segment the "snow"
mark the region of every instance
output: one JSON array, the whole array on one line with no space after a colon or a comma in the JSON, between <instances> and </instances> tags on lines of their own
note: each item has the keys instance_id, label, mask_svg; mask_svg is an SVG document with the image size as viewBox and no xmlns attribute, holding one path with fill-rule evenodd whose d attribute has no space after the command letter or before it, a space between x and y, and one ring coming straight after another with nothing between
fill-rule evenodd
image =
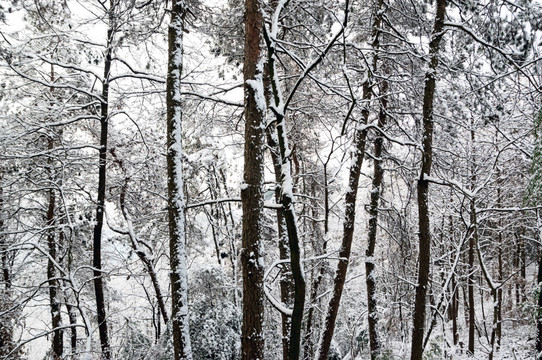
<instances>
[{"instance_id":1,"label":"snow","mask_svg":"<svg viewBox=\"0 0 542 360\"><path fill-rule=\"evenodd\" d=\"M263 81L263 78L264 56L261 56L257 65L257 71L254 79L252 80L250 79L246 80L247 85L253 89L254 93L254 98L256 102L257 107L260 111L261 114L265 114L267 110Z\"/></svg>"}]
</instances>

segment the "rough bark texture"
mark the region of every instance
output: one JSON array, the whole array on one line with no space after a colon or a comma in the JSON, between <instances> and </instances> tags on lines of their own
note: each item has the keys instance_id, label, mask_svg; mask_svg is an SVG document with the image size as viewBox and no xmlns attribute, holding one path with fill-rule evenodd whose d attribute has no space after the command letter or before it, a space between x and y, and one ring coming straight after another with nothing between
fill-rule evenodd
<instances>
[{"instance_id":1,"label":"rough bark texture","mask_svg":"<svg viewBox=\"0 0 542 360\"><path fill-rule=\"evenodd\" d=\"M301 347L301 336L304 307L306 291L306 286L300 251L298 231L292 193L288 191L283 191L281 195L282 210L286 225L290 252L291 266L294 282L294 304L291 321L289 352L289 359L294 360L299 359ZM290 168L287 163L291 160L287 154L291 153L286 140L285 118L277 117L277 132L279 139L279 145L282 163L282 188L287 187L285 178L291 178L291 173Z\"/></svg>"},{"instance_id":2,"label":"rough bark texture","mask_svg":"<svg viewBox=\"0 0 542 360\"><path fill-rule=\"evenodd\" d=\"M109 110L108 104L109 98L109 80L112 58L112 51L115 23L115 3L111 0L108 12L109 21L107 35L107 45L104 62L104 71L101 97L100 134L99 167L98 190L96 216L96 224L94 228L93 241L93 251L94 283L97 311L97 317L99 333L103 359L109 360L111 357L104 293L101 253L102 233L104 218L106 186L107 150L108 132Z\"/></svg>"},{"instance_id":3,"label":"rough bark texture","mask_svg":"<svg viewBox=\"0 0 542 360\"><path fill-rule=\"evenodd\" d=\"M264 338L262 333L263 329L264 305L263 277L265 269L261 260L263 256L262 236L263 198L263 164L264 128L265 114L263 109L259 108L255 96L255 89L246 82L255 80L257 75L263 75L257 65L262 55L261 38L263 22L259 0L245 0L245 28L244 65L245 127L244 168L244 185L241 191L243 213L242 234L242 251L241 256L243 280L243 312L241 342L242 360L264 359Z\"/></svg>"},{"instance_id":4,"label":"rough bark texture","mask_svg":"<svg viewBox=\"0 0 542 360\"><path fill-rule=\"evenodd\" d=\"M315 321L315 317L314 312L317 305L314 303L316 302L321 282L325 274L326 264L324 263L317 268L317 275L313 277L313 281L311 286L310 299L310 305L308 311L306 329L304 340L304 359L307 360L313 359L314 353L313 334L312 334ZM324 164L323 168L324 180L324 241L321 249L318 249L321 255L325 254L327 250L327 246L329 226L329 192L327 170L329 160L329 156L328 159ZM313 218L317 219L316 214L313 214ZM312 196L316 196L315 192Z\"/></svg>"},{"instance_id":5,"label":"rough bark texture","mask_svg":"<svg viewBox=\"0 0 542 360\"><path fill-rule=\"evenodd\" d=\"M55 189L51 187L48 191L49 200L47 214L47 221L46 225L48 229L47 232L48 257L47 273L49 293L50 310L51 316L51 325L53 330L52 343L52 358L55 360L61 359L63 352L63 330L60 329L61 323L61 310L59 281L56 278L56 269L53 261L57 261L57 247L55 239L55 215L56 203ZM53 159L49 159L48 163L49 169L49 180L52 186L55 180ZM48 149L51 150L54 146L54 140L49 137L48 144Z\"/></svg>"},{"instance_id":6,"label":"rough bark texture","mask_svg":"<svg viewBox=\"0 0 542 360\"><path fill-rule=\"evenodd\" d=\"M278 242L279 252L279 256L281 260L285 260L289 259L289 247L285 220L284 219L282 208L277 208L276 212L277 216L277 228L279 240ZM285 305L290 308L293 306L293 298L294 290L292 278L286 275L284 270L280 280L280 286L281 302ZM273 163L275 174L275 180L277 184L280 184L281 178L281 164L279 151L277 142L274 140L272 135L268 131L267 138L267 143L271 151L271 156ZM289 347L290 339L291 317L281 312L282 330L283 360L288 360ZM280 201L280 188L277 186L275 193L275 199L278 204Z\"/></svg>"},{"instance_id":7,"label":"rough bark texture","mask_svg":"<svg viewBox=\"0 0 542 360\"><path fill-rule=\"evenodd\" d=\"M6 218L4 210L4 197L3 188L0 184L0 248L2 272L0 292L0 358L7 357L9 354L15 358L17 354L12 354L15 347L13 339L13 327L14 323L11 314L8 310L12 305L11 274L11 268L7 250L8 246L5 233L5 224L4 219ZM0 181L3 180L3 173L4 169L1 169L0 174Z\"/></svg>"},{"instance_id":8,"label":"rough bark texture","mask_svg":"<svg viewBox=\"0 0 542 360\"><path fill-rule=\"evenodd\" d=\"M268 52L268 67L274 103L271 109L275 115L281 167L281 198L282 212L286 226L289 244L291 269L294 282L294 302L291 321L288 359L295 360L300 358L302 324L306 291L306 285L300 250L297 222L293 196L293 184L291 166L291 150L288 143L285 114L288 107L288 100L283 104L282 95L279 85L279 79L276 67L276 45L273 38L272 40L266 32L266 40ZM288 97L290 100L303 78L299 78ZM275 11L275 19L279 16L282 8L278 7ZM278 24L274 22L272 26L276 33ZM316 66L316 61L311 66Z\"/></svg>"},{"instance_id":9,"label":"rough bark texture","mask_svg":"<svg viewBox=\"0 0 542 360\"><path fill-rule=\"evenodd\" d=\"M376 359L380 353L380 343L377 330L378 319L378 315L376 295L376 280L374 272L375 268L374 259L375 248L377 236L378 218L378 208L380 197L380 189L383 179L384 172L382 166L383 136L377 135L374 142L374 167L372 185L372 189L370 198L369 219L368 239L365 264L368 308L368 320L369 340L371 359ZM378 122L379 128L383 129L386 123L386 115L387 101L386 94L388 85L386 81L383 81L380 91L381 101Z\"/></svg>"},{"instance_id":10,"label":"rough bark texture","mask_svg":"<svg viewBox=\"0 0 542 360\"><path fill-rule=\"evenodd\" d=\"M432 163L433 115L433 104L436 81L435 75L438 66L440 43L442 38L446 8L446 0L437 0L435 21L429 48L430 64L425 76L425 82L423 111L422 164L420 177L417 183L419 227L419 251L418 274L413 321L411 360L422 360L425 319L426 298L430 269L430 255L431 245L428 196L429 190L429 181L424 177L430 175Z\"/></svg>"},{"instance_id":11,"label":"rough bark texture","mask_svg":"<svg viewBox=\"0 0 542 360\"><path fill-rule=\"evenodd\" d=\"M182 114L181 91L181 79L183 67L183 33L185 29L185 19L186 9L183 0L173 0L168 35L168 70L166 84L167 127L167 160L168 182L168 209L170 256L170 271L172 311L171 315L174 355L174 360L187 359L192 359L191 344L189 334L187 271L184 216L185 208L183 185L182 142Z\"/></svg>"}]
</instances>

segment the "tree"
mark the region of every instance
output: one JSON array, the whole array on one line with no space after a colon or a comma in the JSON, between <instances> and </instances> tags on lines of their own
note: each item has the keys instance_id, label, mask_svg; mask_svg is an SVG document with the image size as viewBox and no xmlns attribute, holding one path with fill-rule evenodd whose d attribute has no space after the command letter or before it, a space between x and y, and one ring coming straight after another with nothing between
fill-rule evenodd
<instances>
[{"instance_id":1,"label":"tree","mask_svg":"<svg viewBox=\"0 0 542 360\"><path fill-rule=\"evenodd\" d=\"M423 106L422 160L420 177L417 184L419 229L419 251L418 278L416 286L416 297L414 310L411 352L411 360L421 360L423 353L423 344L426 301L426 296L429 283L431 241L429 207L429 178L431 170L433 151L432 147L433 137L433 103L435 94L436 76L439 60L439 54L441 41L444 34L444 22L446 11L446 0L439 0L436 4L436 12L434 25L429 46L429 55L430 59L429 68L425 76L425 84Z\"/></svg>"},{"instance_id":2,"label":"tree","mask_svg":"<svg viewBox=\"0 0 542 360\"><path fill-rule=\"evenodd\" d=\"M172 310L172 329L175 360L192 359L189 325L187 267L186 262L185 225L184 221L185 211L185 203L183 190L182 133L182 110L181 84L183 65L183 33L185 29L185 19L187 12L187 5L182 1L172 0L171 19L168 34L168 69L166 87L167 124L167 163L168 185L168 208L171 280Z\"/></svg>"},{"instance_id":3,"label":"tree","mask_svg":"<svg viewBox=\"0 0 542 360\"><path fill-rule=\"evenodd\" d=\"M242 248L241 257L243 280L243 316L241 338L241 359L265 359L263 331L264 302L263 277L264 273L263 222L263 184L265 133L264 135L266 110L265 96L263 86L264 56L262 46L262 40L263 20L260 0L245 0L245 28L243 77L244 83L244 108L245 130L243 185L241 189L241 196L243 213L242 228Z\"/></svg>"}]
</instances>

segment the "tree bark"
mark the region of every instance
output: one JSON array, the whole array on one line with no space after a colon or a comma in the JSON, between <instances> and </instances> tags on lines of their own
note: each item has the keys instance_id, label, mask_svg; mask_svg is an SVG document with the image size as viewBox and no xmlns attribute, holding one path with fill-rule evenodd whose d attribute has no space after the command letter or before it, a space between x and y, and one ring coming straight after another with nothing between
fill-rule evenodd
<instances>
[{"instance_id":1,"label":"tree bark","mask_svg":"<svg viewBox=\"0 0 542 360\"><path fill-rule=\"evenodd\" d=\"M474 353L475 331L475 312L474 291L474 287L475 283L474 278L474 249L475 243L473 219L474 215L471 210L471 232L469 240L468 257L468 310L469 324L468 347L468 351L472 356Z\"/></svg>"},{"instance_id":2,"label":"tree bark","mask_svg":"<svg viewBox=\"0 0 542 360\"><path fill-rule=\"evenodd\" d=\"M372 188L370 199L368 240L365 265L368 306L368 318L369 340L371 359L375 360L380 353L380 343L377 330L378 320L378 316L376 294L376 280L374 272L375 267L374 260L374 255L377 235L378 219L378 208L380 197L380 189L383 179L384 172L382 166L383 137L379 134L375 139L374 150L374 166ZM379 128L383 129L386 123L386 117L387 99L386 94L388 86L387 81L383 81L380 91L381 101L378 123Z\"/></svg>"},{"instance_id":3,"label":"tree bark","mask_svg":"<svg viewBox=\"0 0 542 360\"><path fill-rule=\"evenodd\" d=\"M270 149L275 175L275 179L277 186L275 193L275 199L278 204L280 201L280 189L279 185L281 181L281 163L279 150L277 141L274 139L272 134L268 131L267 136L267 143ZM277 208L276 212L277 216L277 228L279 240L278 242L279 252L279 256L281 260L285 260L289 259L289 248L286 225L283 214L282 208ZM294 290L292 279L284 274L285 272L281 275L280 285L281 302L288 307L292 307ZM287 314L281 313L282 329L283 360L288 360L289 347L290 339L291 319Z\"/></svg>"},{"instance_id":4,"label":"tree bark","mask_svg":"<svg viewBox=\"0 0 542 360\"><path fill-rule=\"evenodd\" d=\"M18 354L11 354L15 347L13 339L13 328L12 313L8 311L13 302L11 286L12 286L10 261L8 255L8 249L7 238L5 234L5 228L6 224L3 220L7 218L4 208L4 190L2 184L5 168L2 168L0 172L0 248L2 272L2 281L3 285L0 289L0 357L15 356Z\"/></svg>"},{"instance_id":5,"label":"tree bark","mask_svg":"<svg viewBox=\"0 0 542 360\"><path fill-rule=\"evenodd\" d=\"M264 274L262 229L263 209L263 168L265 115L266 111L261 101L265 94L258 94L258 86L254 82L262 81L263 73L263 66L257 67L262 58L261 36L263 27L263 22L259 0L245 0L245 25L244 66L243 70L245 102L244 106L245 128L244 165L243 184L241 195L243 215L242 228L242 250L241 254L243 285L243 312L241 342L241 356L242 360L264 359L264 340L263 333L264 311L264 301L263 278Z\"/></svg>"},{"instance_id":6,"label":"tree bark","mask_svg":"<svg viewBox=\"0 0 542 360\"><path fill-rule=\"evenodd\" d=\"M58 360L62 358L63 352L63 330L60 328L61 324L61 316L60 291L59 282L56 278L56 272L55 263L57 260L57 248L55 240L55 221L56 199L54 185L56 179L54 172L54 163L52 159L48 159L48 163L49 181L51 185L48 191L49 200L47 214L47 220L46 224L47 228L48 261L47 272L49 295L51 319L51 325L53 330L52 345L52 356L54 360ZM48 138L48 150L54 149L54 138Z\"/></svg>"},{"instance_id":7,"label":"tree bark","mask_svg":"<svg viewBox=\"0 0 542 360\"><path fill-rule=\"evenodd\" d=\"M108 132L109 110L108 104L109 98L109 81L112 59L113 38L115 33L115 2L111 0L108 12L108 19L107 44L104 63L104 71L101 98L100 133L99 167L98 190L96 216L96 224L94 228L93 243L93 263L94 283L96 302L99 333L103 359L107 360L111 359L111 353L108 332L108 328L104 295L101 253L102 233L104 218L106 186L107 150Z\"/></svg>"},{"instance_id":8,"label":"tree bark","mask_svg":"<svg viewBox=\"0 0 542 360\"><path fill-rule=\"evenodd\" d=\"M192 359L192 354L189 329L187 268L186 259L185 219L185 203L183 186L182 133L181 79L183 67L183 33L185 29L185 20L186 8L183 0L173 0L172 3L170 23L168 33L168 68L166 84L167 130L167 160L168 182L168 209L171 281L172 315L171 313L174 356L175 360L187 360Z\"/></svg>"},{"instance_id":9,"label":"tree bark","mask_svg":"<svg viewBox=\"0 0 542 360\"><path fill-rule=\"evenodd\" d=\"M301 335L306 289L305 277L302 265L297 222L294 206L293 191L293 185L289 154L291 151L288 144L284 114L276 113L277 125L276 127L281 158L281 197L282 211L286 225L290 251L291 267L294 283L294 303L291 320L289 352L288 358L291 360L299 359L301 347Z\"/></svg>"},{"instance_id":10,"label":"tree bark","mask_svg":"<svg viewBox=\"0 0 542 360\"><path fill-rule=\"evenodd\" d=\"M325 274L326 264L321 264L316 275L313 279L310 296L310 304L307 316L307 322L304 343L304 359L309 360L313 358L314 347L312 335L314 326L314 311L315 307L314 303L317 298L320 285ZM323 165L324 181L324 240L321 251L321 254L325 254L327 250L327 246L329 227L329 195L328 172L327 168L330 157L328 159ZM314 216L312 217L316 218L318 217Z\"/></svg>"},{"instance_id":11,"label":"tree bark","mask_svg":"<svg viewBox=\"0 0 542 360\"><path fill-rule=\"evenodd\" d=\"M411 350L411 360L421 360L423 353L423 343L425 323L426 293L429 281L431 240L430 233L429 206L428 200L429 192L429 182L424 176L430 176L433 151L432 147L433 133L433 105L436 81L436 72L439 60L440 43L443 36L444 21L446 10L446 0L436 0L436 15L429 48L430 61L429 68L425 75L425 82L423 110L422 164L420 177L417 183L419 227L419 250L418 273L413 321L412 343Z\"/></svg>"}]
</instances>

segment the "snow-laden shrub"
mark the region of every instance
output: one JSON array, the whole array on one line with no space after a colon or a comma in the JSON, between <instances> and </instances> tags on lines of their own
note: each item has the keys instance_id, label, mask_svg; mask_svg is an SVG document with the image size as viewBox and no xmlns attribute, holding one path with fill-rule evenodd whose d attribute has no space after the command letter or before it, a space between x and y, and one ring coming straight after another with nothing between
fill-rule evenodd
<instances>
[{"instance_id":1,"label":"snow-laden shrub","mask_svg":"<svg viewBox=\"0 0 542 360\"><path fill-rule=\"evenodd\" d=\"M190 308L190 332L194 359L228 360L237 358L239 352L240 326L241 313L239 308L234 304L231 284L221 268L211 267L195 272L191 279Z\"/></svg>"}]
</instances>

